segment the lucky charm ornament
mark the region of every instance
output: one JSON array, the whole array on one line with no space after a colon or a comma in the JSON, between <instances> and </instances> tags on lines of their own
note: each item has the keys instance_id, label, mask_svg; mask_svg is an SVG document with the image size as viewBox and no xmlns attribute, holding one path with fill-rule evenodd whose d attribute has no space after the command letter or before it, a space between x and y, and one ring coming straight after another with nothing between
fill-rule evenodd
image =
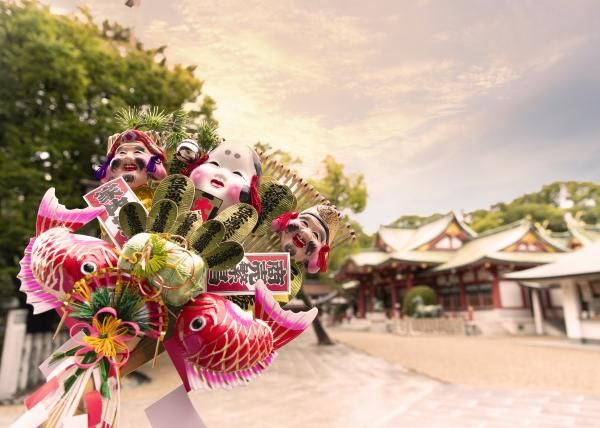
<instances>
[{"instance_id":1,"label":"lucky charm ornament","mask_svg":"<svg viewBox=\"0 0 600 428\"><path fill-rule=\"evenodd\" d=\"M260 159L254 149L245 145L239 145L226 142L221 144L207 154L201 157L187 167L183 173L189 176L198 192L197 198L193 208L201 211L204 220L211 219L227 208L237 203L247 203L253 206L260 215L261 203L258 193L259 182L262 172Z\"/></svg>"},{"instance_id":2,"label":"lucky charm ornament","mask_svg":"<svg viewBox=\"0 0 600 428\"><path fill-rule=\"evenodd\" d=\"M326 272L327 268L327 259L341 221L340 214L336 208L330 205L317 205L300 212L289 212L282 215L272 221L272 230L279 234L281 250L288 252L296 262L303 264L309 273Z\"/></svg>"},{"instance_id":3,"label":"lucky charm ornament","mask_svg":"<svg viewBox=\"0 0 600 428\"><path fill-rule=\"evenodd\" d=\"M95 178L104 183L114 178L122 176L131 188L147 207L152 201L152 192L148 186L150 180L159 181L165 178L167 174L165 167L166 156L165 152L151 137L148 133L133 129L130 129L108 139L107 155L105 160L95 173Z\"/></svg>"},{"instance_id":4,"label":"lucky charm ornament","mask_svg":"<svg viewBox=\"0 0 600 428\"><path fill-rule=\"evenodd\" d=\"M181 114L165 115L155 109L148 112L133 109L121 116L131 122L122 127L131 129L111 137L106 159L95 175L102 183L121 176L142 202L120 201L118 219L124 242L120 250L106 241L73 233L85 224L105 214L105 207L70 210L61 205L50 188L40 203L35 233L21 261L21 288L36 313L57 309L72 337L44 362L46 383L24 400L28 410L16 423L22 426L66 427L85 412L88 426L115 427L118 423L121 373L127 374L167 349L188 391L201 388L229 387L245 383L266 369L276 355L276 351L303 332L315 318L317 310L295 313L281 307L301 289L304 269L311 273L326 270L327 255L339 235L348 240L354 236L348 228L340 230L340 213L304 181L272 160L266 163L266 176L259 156L251 147L223 142L203 156L199 147L215 146L195 143L198 135L188 135ZM217 272L235 268L248 252L278 252L283 249L292 255L289 288L275 298L261 280L252 284L256 293L246 296L244 310L234 296L206 293L207 270ZM176 123L171 135L164 135L165 126L145 132L135 128L142 115ZM180 141L170 171L179 170L175 162L185 166L183 175L166 173L166 151L156 141ZM213 126L205 134L218 141ZM150 181L161 181L151 188Z\"/></svg>"}]
</instances>

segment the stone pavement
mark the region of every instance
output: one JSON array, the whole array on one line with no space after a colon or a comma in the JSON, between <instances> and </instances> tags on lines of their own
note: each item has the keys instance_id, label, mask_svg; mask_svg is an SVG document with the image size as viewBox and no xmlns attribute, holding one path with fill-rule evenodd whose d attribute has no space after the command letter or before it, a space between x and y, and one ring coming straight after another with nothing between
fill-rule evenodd
<instances>
[{"instance_id":1,"label":"stone pavement","mask_svg":"<svg viewBox=\"0 0 600 428\"><path fill-rule=\"evenodd\" d=\"M282 349L279 356L261 378L244 387L226 391L197 392L192 394L194 405L209 428L258 427L264 428L361 427L405 427L409 426L430 427L600 427L600 397L564 393L499 390L452 385L428 378L341 344L331 347L315 347L313 334L310 330L296 341ZM159 369L143 368L153 379L152 383L135 386L130 381L125 383L122 398L122 427L149 427L143 409L178 385L177 375L168 361L162 356ZM0 406L0 427L8 426L23 410L20 406ZM177 426L177 416L173 415L174 428Z\"/></svg>"}]
</instances>

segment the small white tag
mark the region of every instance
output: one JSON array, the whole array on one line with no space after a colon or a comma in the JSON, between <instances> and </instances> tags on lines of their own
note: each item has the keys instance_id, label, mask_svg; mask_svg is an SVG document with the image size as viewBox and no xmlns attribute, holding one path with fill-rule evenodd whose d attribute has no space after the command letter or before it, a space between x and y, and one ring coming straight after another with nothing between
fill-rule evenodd
<instances>
[{"instance_id":1,"label":"small white tag","mask_svg":"<svg viewBox=\"0 0 600 428\"><path fill-rule=\"evenodd\" d=\"M177 428L207 428L193 406L183 385L181 385L144 410L151 424L152 428L173 428L174 424L174 415L176 415L176 424Z\"/></svg>"}]
</instances>

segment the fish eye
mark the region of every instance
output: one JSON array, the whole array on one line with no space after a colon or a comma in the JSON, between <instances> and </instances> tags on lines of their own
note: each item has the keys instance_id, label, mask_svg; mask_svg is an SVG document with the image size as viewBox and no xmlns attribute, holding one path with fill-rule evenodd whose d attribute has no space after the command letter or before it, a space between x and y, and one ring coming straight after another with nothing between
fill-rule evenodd
<instances>
[{"instance_id":1,"label":"fish eye","mask_svg":"<svg viewBox=\"0 0 600 428\"><path fill-rule=\"evenodd\" d=\"M192 331L199 331L205 327L206 323L205 319L202 317L199 317L195 318L191 321L189 326Z\"/></svg>"},{"instance_id":2,"label":"fish eye","mask_svg":"<svg viewBox=\"0 0 600 428\"><path fill-rule=\"evenodd\" d=\"M93 262L87 261L82 264L80 269L81 273L85 274L85 275L93 273L97 270L97 267L95 263Z\"/></svg>"}]
</instances>

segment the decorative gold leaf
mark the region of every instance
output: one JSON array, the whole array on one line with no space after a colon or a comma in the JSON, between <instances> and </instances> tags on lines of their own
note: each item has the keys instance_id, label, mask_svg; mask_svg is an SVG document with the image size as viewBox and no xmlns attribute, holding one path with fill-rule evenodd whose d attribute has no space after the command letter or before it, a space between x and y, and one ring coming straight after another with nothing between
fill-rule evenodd
<instances>
[{"instance_id":1,"label":"decorative gold leaf","mask_svg":"<svg viewBox=\"0 0 600 428\"><path fill-rule=\"evenodd\" d=\"M192 235L194 231L201 227L203 222L201 214L199 211L190 211L179 214L179 215L171 230L173 234L181 236L189 240Z\"/></svg>"},{"instance_id":2,"label":"decorative gold leaf","mask_svg":"<svg viewBox=\"0 0 600 428\"><path fill-rule=\"evenodd\" d=\"M160 182L154 193L154 201L160 201L165 199L173 201L176 205L179 212L183 212L188 211L191 207L194 199L195 189L193 182L187 177L179 174L175 174L167 177Z\"/></svg>"},{"instance_id":3,"label":"decorative gold leaf","mask_svg":"<svg viewBox=\"0 0 600 428\"><path fill-rule=\"evenodd\" d=\"M131 237L137 234L145 231L147 219L147 214L143 206L137 202L130 202L121 207L119 214L119 223L121 229L126 236Z\"/></svg>"},{"instance_id":4,"label":"decorative gold leaf","mask_svg":"<svg viewBox=\"0 0 600 428\"><path fill-rule=\"evenodd\" d=\"M216 220L210 220L202 224L202 226L193 232L189 240L190 247L200 255L204 255L203 253L211 250L217 247L218 244L222 242L225 231L223 224Z\"/></svg>"},{"instance_id":5,"label":"decorative gold leaf","mask_svg":"<svg viewBox=\"0 0 600 428\"><path fill-rule=\"evenodd\" d=\"M215 219L221 222L226 230L222 241L229 241L240 242L252 232L258 220L258 215L255 209L251 205L243 203L238 203L227 208L218 215Z\"/></svg>"},{"instance_id":6,"label":"decorative gold leaf","mask_svg":"<svg viewBox=\"0 0 600 428\"><path fill-rule=\"evenodd\" d=\"M271 178L266 178L262 180L260 188L260 194L262 209L255 230L255 234L263 234L270 230L272 221L277 217L285 213L294 209L296 203L295 198L290 188L277 182Z\"/></svg>"},{"instance_id":7,"label":"decorative gold leaf","mask_svg":"<svg viewBox=\"0 0 600 428\"><path fill-rule=\"evenodd\" d=\"M234 267L244 258L244 249L238 242L225 242L215 248L202 255L211 270L217 271L226 270Z\"/></svg>"},{"instance_id":8,"label":"decorative gold leaf","mask_svg":"<svg viewBox=\"0 0 600 428\"><path fill-rule=\"evenodd\" d=\"M178 210L175 201L164 199L154 203L148 216L147 227L147 231L151 232L160 233L170 231L176 220L178 215Z\"/></svg>"}]
</instances>

